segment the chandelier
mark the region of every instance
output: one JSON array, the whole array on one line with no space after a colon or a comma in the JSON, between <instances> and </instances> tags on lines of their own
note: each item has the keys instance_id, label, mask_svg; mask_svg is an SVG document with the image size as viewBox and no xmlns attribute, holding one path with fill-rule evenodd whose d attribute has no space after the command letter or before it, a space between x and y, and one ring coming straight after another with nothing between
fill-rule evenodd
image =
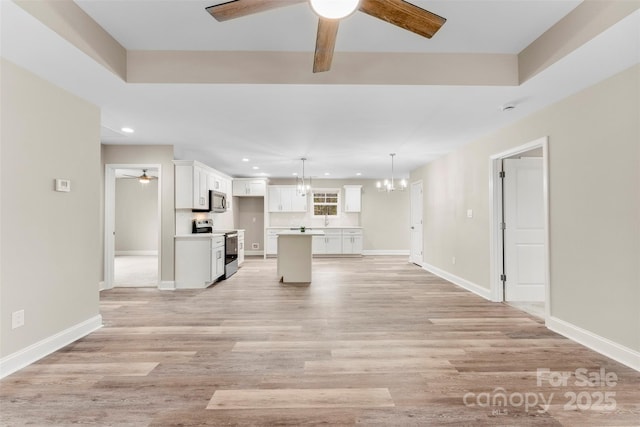
<instances>
[{"instance_id":1,"label":"chandelier","mask_svg":"<svg viewBox=\"0 0 640 427\"><path fill-rule=\"evenodd\" d=\"M305 161L308 160L304 157L300 159L302 162L302 176L296 176L296 187L298 195L307 195L311 190L312 181L311 183L311 177L305 178Z\"/></svg>"},{"instance_id":2,"label":"chandelier","mask_svg":"<svg viewBox=\"0 0 640 427\"><path fill-rule=\"evenodd\" d=\"M394 175L394 158L397 153L390 153L391 159L391 176L390 180L386 179L382 182L378 181L376 184L376 188L380 191L385 191L389 192L397 190L404 191L407 187L407 181L404 179L400 179L398 187L395 186Z\"/></svg>"}]
</instances>

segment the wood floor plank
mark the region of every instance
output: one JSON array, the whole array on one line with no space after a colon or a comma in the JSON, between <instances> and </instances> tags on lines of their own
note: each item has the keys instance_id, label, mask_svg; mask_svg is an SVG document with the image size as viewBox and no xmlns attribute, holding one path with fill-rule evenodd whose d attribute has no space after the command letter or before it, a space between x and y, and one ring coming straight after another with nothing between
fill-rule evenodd
<instances>
[{"instance_id":1,"label":"wood floor plank","mask_svg":"<svg viewBox=\"0 0 640 427\"><path fill-rule=\"evenodd\" d=\"M282 389L274 390L264 389L242 390L216 390L206 409L254 409L277 408L325 408L390 407L395 406L387 388L361 388L355 389L335 388L333 389Z\"/></svg>"},{"instance_id":2,"label":"wood floor plank","mask_svg":"<svg viewBox=\"0 0 640 427\"><path fill-rule=\"evenodd\" d=\"M81 424L116 426L386 426L640 426L640 373L548 330L540 319L506 304L489 302L407 262L406 257L366 256L349 259L330 258L314 259L314 282L305 286L284 286L276 280L276 259L249 258L235 275L208 288L170 292L149 288L116 288L101 292L101 311L104 327L0 381L0 426L65 426ZM529 393L541 393L545 399L556 396L548 411L539 413L540 404L527 411L523 406L495 407L479 404L477 398L502 390L516 397ZM565 410L565 393L615 393L616 409L599 407ZM618 378L616 385L577 386L575 369L614 372ZM553 373L570 372L566 387L550 385L551 374L537 375L540 367Z\"/></svg>"}]
</instances>

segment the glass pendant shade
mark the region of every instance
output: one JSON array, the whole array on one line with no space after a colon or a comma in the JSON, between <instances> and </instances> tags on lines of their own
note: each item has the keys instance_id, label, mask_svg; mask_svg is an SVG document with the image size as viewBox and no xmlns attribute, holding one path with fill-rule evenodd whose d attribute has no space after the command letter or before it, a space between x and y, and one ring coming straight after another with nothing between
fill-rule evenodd
<instances>
[{"instance_id":1,"label":"glass pendant shade","mask_svg":"<svg viewBox=\"0 0 640 427\"><path fill-rule=\"evenodd\" d=\"M329 19L341 19L353 13L357 9L360 0L310 0L311 7L315 13L321 17Z\"/></svg>"}]
</instances>

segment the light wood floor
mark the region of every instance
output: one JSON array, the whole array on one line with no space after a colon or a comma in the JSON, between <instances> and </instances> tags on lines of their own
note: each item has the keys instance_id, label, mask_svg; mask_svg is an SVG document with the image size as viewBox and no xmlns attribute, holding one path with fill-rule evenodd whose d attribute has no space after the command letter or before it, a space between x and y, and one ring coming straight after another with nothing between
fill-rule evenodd
<instances>
[{"instance_id":1,"label":"light wood floor","mask_svg":"<svg viewBox=\"0 0 640 427\"><path fill-rule=\"evenodd\" d=\"M365 257L361 259L320 259L314 261L314 282L308 286L284 285L276 281L275 260L248 259L244 267L228 280L204 290L162 291L146 288L118 288L101 293L104 328L0 381L0 423L7 426L88 424L116 426L175 425L299 425L470 426L495 425L640 426L640 374L547 330L539 319L507 305L488 302L406 262L404 257ZM580 369L592 376L603 371L616 374L617 384L578 385ZM563 372L568 372L567 385L552 384ZM549 369L537 379L537 369Z\"/></svg>"}]
</instances>

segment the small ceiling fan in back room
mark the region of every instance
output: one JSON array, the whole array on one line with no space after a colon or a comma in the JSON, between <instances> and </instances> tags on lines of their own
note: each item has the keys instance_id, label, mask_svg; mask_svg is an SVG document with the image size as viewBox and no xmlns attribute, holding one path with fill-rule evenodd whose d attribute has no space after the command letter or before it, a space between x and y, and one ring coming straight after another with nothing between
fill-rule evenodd
<instances>
[{"instance_id":1,"label":"small ceiling fan in back room","mask_svg":"<svg viewBox=\"0 0 640 427\"><path fill-rule=\"evenodd\" d=\"M446 19L405 1L401 0L233 0L228 2L211 6L205 9L218 21L224 21L237 18L256 13L309 1L313 10L319 17L313 68L314 73L330 70L335 45L339 21L357 10L427 38L431 38L445 23Z\"/></svg>"}]
</instances>

